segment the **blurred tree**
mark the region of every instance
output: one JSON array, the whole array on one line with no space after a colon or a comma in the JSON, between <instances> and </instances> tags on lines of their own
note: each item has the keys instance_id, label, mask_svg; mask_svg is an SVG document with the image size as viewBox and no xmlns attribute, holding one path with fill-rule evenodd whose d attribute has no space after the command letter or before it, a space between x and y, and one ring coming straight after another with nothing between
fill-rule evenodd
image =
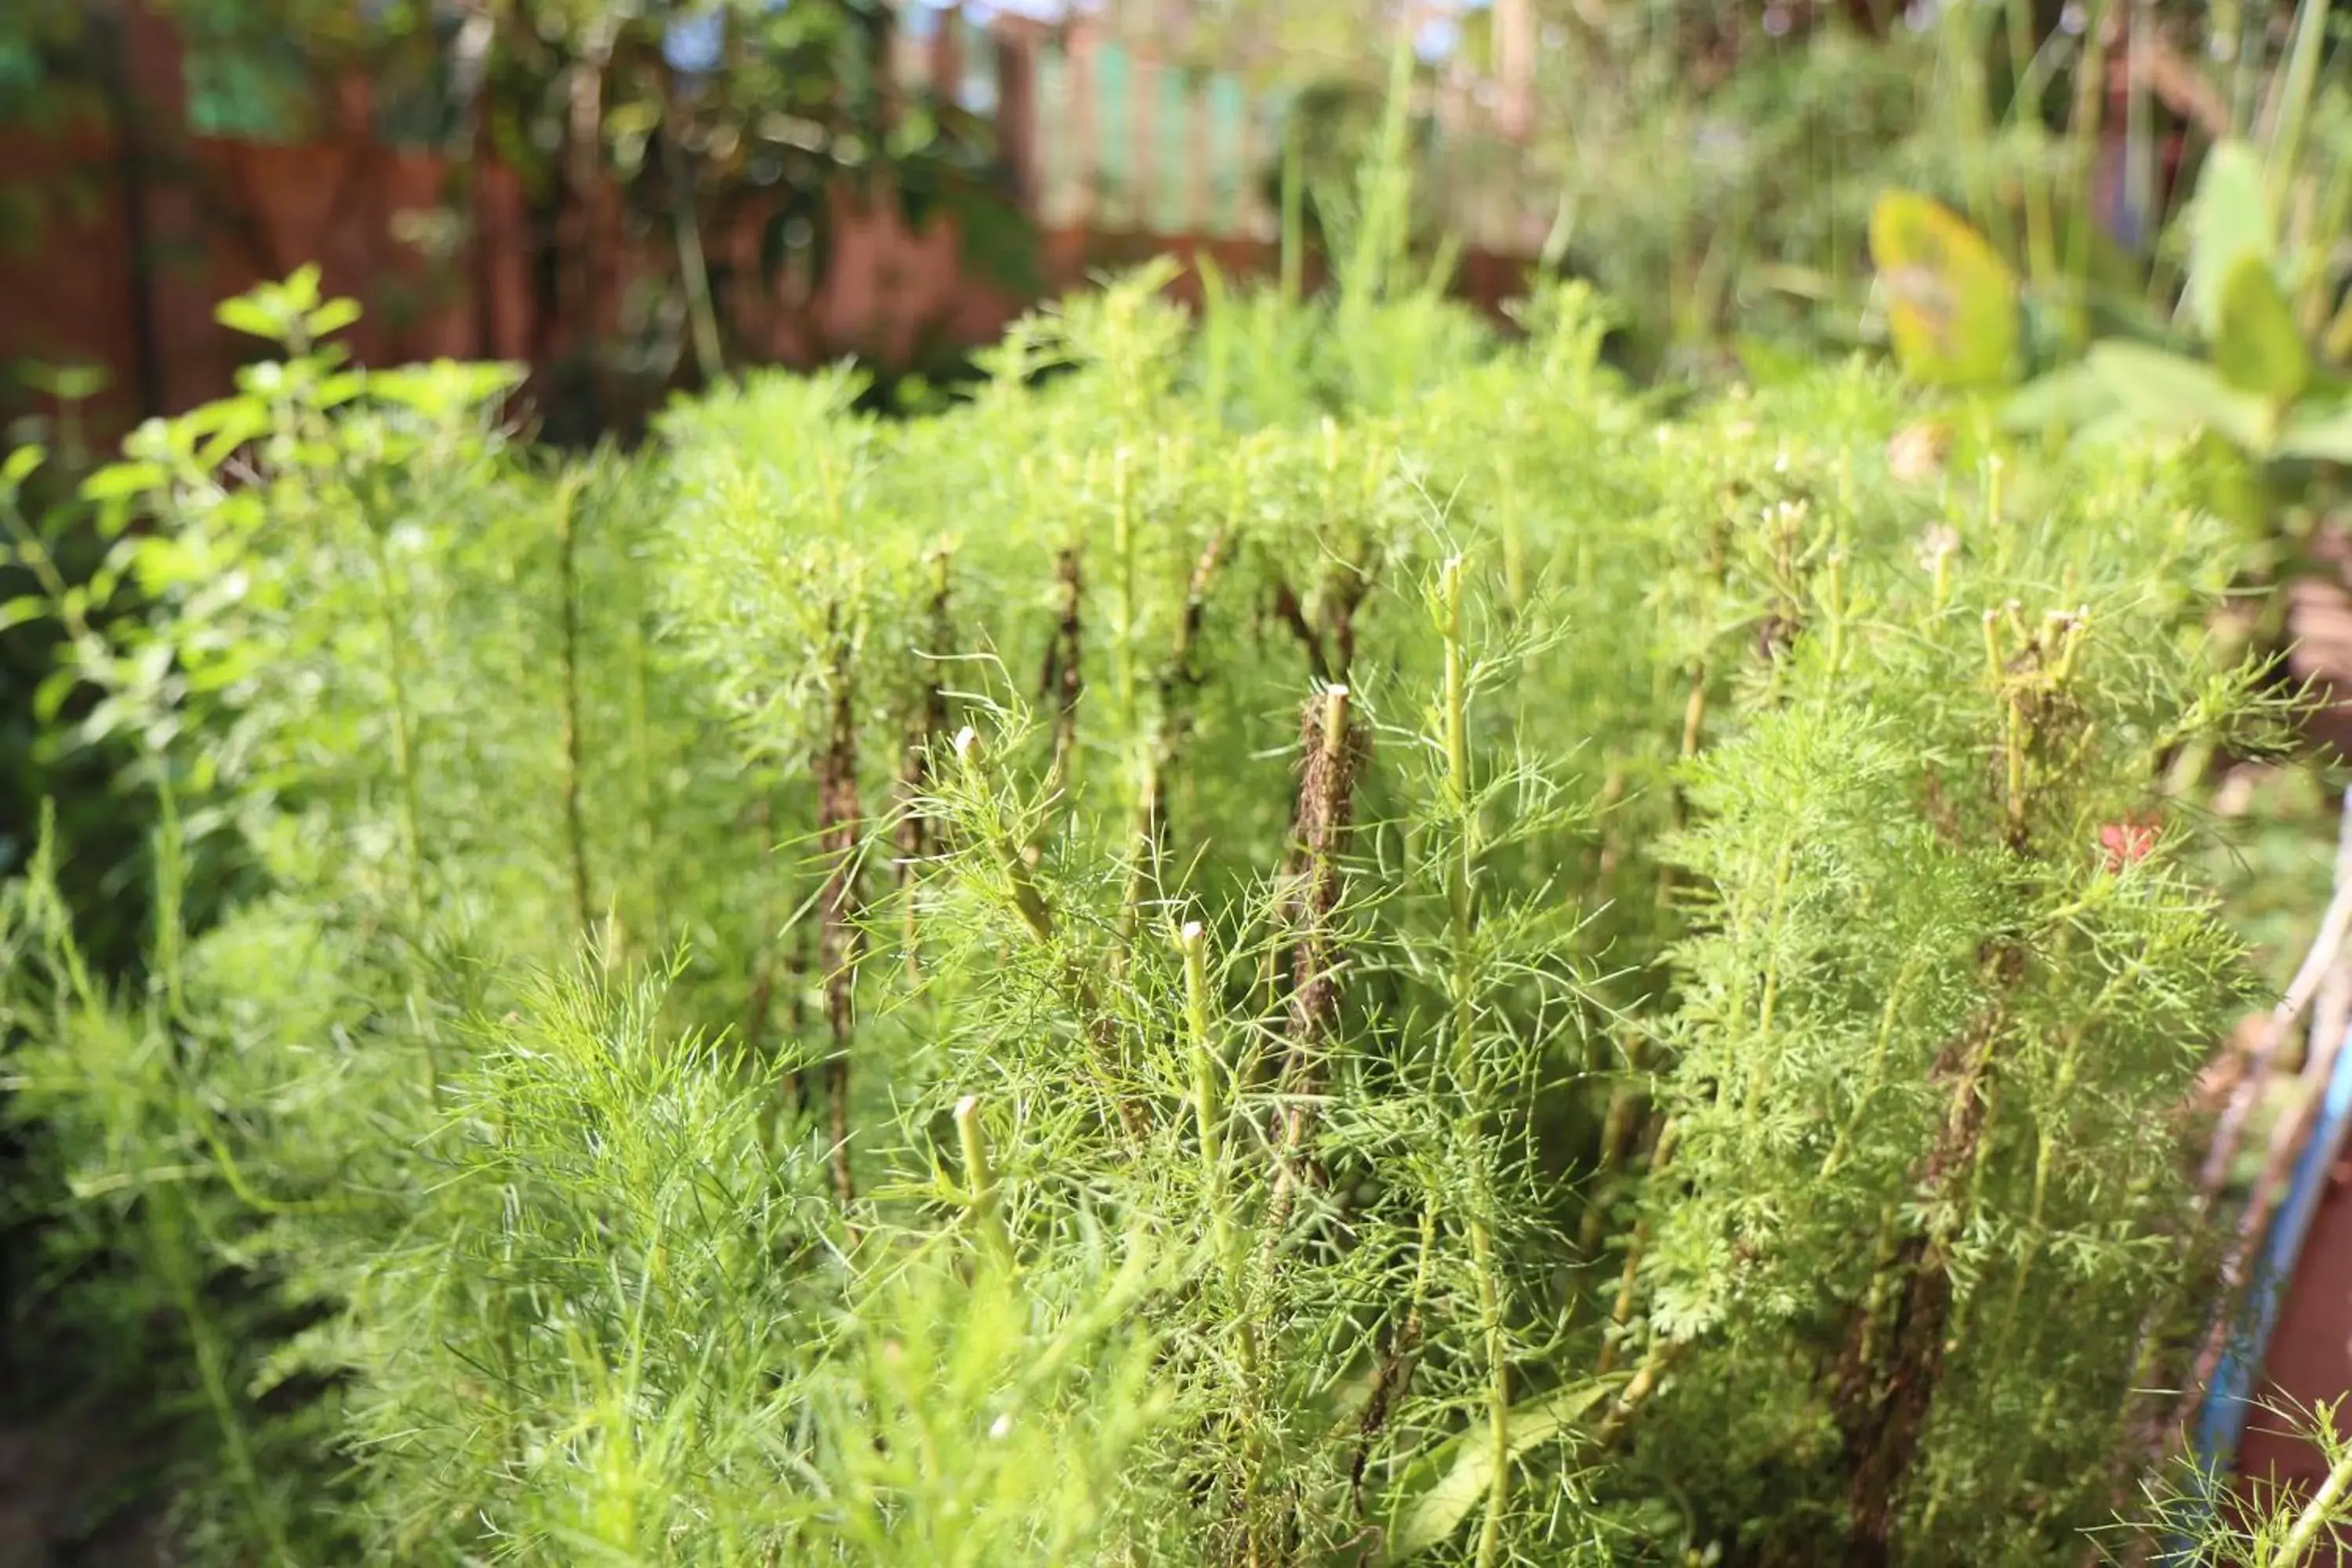
<instances>
[{"instance_id":1,"label":"blurred tree","mask_svg":"<svg viewBox=\"0 0 2352 1568\"><path fill-rule=\"evenodd\" d=\"M52 134L99 120L106 110L104 54L109 41L97 16L80 5L0 5L0 133ZM55 168L46 165L35 174L0 168L0 244L18 248L29 243L59 202L82 209L100 197L87 181L58 182Z\"/></svg>"},{"instance_id":2,"label":"blurred tree","mask_svg":"<svg viewBox=\"0 0 2352 1568\"><path fill-rule=\"evenodd\" d=\"M894 7L880 0L159 0L191 40L191 119L211 116L239 134L300 135L327 120L328 88L363 77L377 136L440 146L451 155L451 212L478 224L479 173L494 162L520 175L530 224L541 360L568 362L562 379L585 395L579 434L625 417L621 380L714 376L730 358L763 349L734 304L811 299L829 270L841 196L897 205L911 227L946 212L957 220L967 265L1018 289L1032 281L1034 255L989 121L956 103L952 86L893 80ZM670 264L663 297L650 303L619 299L614 243L622 239ZM756 279L736 278L731 250L709 242L757 223ZM285 91L288 73L264 65L299 58L302 93ZM238 85L261 71L268 91Z\"/></svg>"}]
</instances>

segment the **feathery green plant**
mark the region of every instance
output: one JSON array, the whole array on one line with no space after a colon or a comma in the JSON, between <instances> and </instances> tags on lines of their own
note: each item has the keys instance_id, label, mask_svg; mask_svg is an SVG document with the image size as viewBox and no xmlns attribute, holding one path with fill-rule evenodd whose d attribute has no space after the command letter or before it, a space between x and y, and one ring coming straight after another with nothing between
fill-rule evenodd
<instances>
[{"instance_id":1,"label":"feathery green plant","mask_svg":"<svg viewBox=\"0 0 2352 1568\"><path fill-rule=\"evenodd\" d=\"M2201 641L2233 550L2166 447L2019 454L1970 409L1939 480L1904 478L1886 455L1917 395L1859 363L1661 416L1599 366L1605 310L1575 285L1528 300L1517 342L1465 327L1388 257L1313 308L1229 296L1195 329L1145 273L1018 324L969 403L892 426L856 414L848 378L757 375L670 409L647 451L551 466L500 420L500 373L352 371L320 345L348 312L302 279L230 311L286 344L229 402L149 429L93 485L152 609L65 645L168 807L166 876L200 853L244 868L248 893L208 930L160 921L146 989L114 997L90 981L45 873L9 891L9 1071L79 1235L124 1250L127 1292L172 1325L214 1436L185 1476L193 1538L225 1561L1166 1563L1791 1562L2069 1562L2139 1477L2144 1390L2175 1371L2200 1300L2176 1113L2242 977L2164 791L2184 747L2257 734L2266 701Z\"/></svg>"}]
</instances>

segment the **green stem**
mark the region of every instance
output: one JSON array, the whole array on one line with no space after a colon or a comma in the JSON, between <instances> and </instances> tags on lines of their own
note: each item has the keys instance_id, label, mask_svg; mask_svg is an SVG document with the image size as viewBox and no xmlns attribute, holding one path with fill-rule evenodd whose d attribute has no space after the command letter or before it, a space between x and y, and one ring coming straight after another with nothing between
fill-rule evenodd
<instances>
[{"instance_id":1,"label":"green stem","mask_svg":"<svg viewBox=\"0 0 2352 1568\"><path fill-rule=\"evenodd\" d=\"M978 1095L967 1095L952 1110L965 1169L969 1212L987 1253L1001 1265L1010 1267L1014 1256L1010 1232L1000 1205L998 1183L980 1116L981 1103Z\"/></svg>"},{"instance_id":2,"label":"green stem","mask_svg":"<svg viewBox=\"0 0 2352 1568\"><path fill-rule=\"evenodd\" d=\"M1122 446L1112 456L1112 503L1113 551L1118 571L1117 589L1118 624L1113 642L1114 680L1122 721L1132 729L1136 719L1136 664L1134 642L1137 629L1136 548L1131 503L1131 462L1129 450Z\"/></svg>"},{"instance_id":3,"label":"green stem","mask_svg":"<svg viewBox=\"0 0 2352 1568\"><path fill-rule=\"evenodd\" d=\"M1463 618L1463 560L1456 554L1441 568L1440 588L1444 616L1444 734L1449 803L1457 817L1458 854L1451 874L1454 1061L1465 1100L1465 1142L1475 1148L1486 1095L1475 1039L1477 973L1475 884L1480 845L1467 734L1468 677ZM1493 1468L1476 1557L1479 1568L1493 1568L1501 1559L1503 1525L1511 1485L1509 1371L1498 1269L1484 1207L1491 1184L1482 1159L1476 1179L1478 1198L1468 1225L1483 1325L1487 1377L1486 1414L1493 1450Z\"/></svg>"},{"instance_id":4,"label":"green stem","mask_svg":"<svg viewBox=\"0 0 2352 1568\"><path fill-rule=\"evenodd\" d=\"M560 619L560 655L562 700L561 735L563 761L562 791L575 931L586 931L591 921L591 888L583 803L583 761L579 643L579 595L575 517L576 483L567 479L558 497Z\"/></svg>"},{"instance_id":5,"label":"green stem","mask_svg":"<svg viewBox=\"0 0 2352 1568\"><path fill-rule=\"evenodd\" d=\"M1496 1269L1489 1231L1484 1220L1474 1218L1469 1226L1475 1264L1477 1269L1480 1307L1485 1321L1485 1348L1489 1372L1487 1417L1493 1474L1476 1556L1479 1568L1492 1568L1500 1561L1503 1524L1510 1492L1512 1466L1509 1438L1510 1404L1507 1359Z\"/></svg>"},{"instance_id":6,"label":"green stem","mask_svg":"<svg viewBox=\"0 0 2352 1568\"><path fill-rule=\"evenodd\" d=\"M1295 104L1286 118L1281 159L1280 193L1279 289L1282 304L1294 308L1302 298L1304 237L1302 131Z\"/></svg>"},{"instance_id":7,"label":"green stem","mask_svg":"<svg viewBox=\"0 0 2352 1568\"><path fill-rule=\"evenodd\" d=\"M2319 1540L2321 1532L2336 1521L2348 1489L2352 1489L2352 1453L2336 1461L2274 1555L2269 1561L2268 1568L2297 1568Z\"/></svg>"},{"instance_id":8,"label":"green stem","mask_svg":"<svg viewBox=\"0 0 2352 1568\"><path fill-rule=\"evenodd\" d=\"M1945 8L1946 31L1940 42L1958 82L1955 99L1960 117L1959 130L1965 188L1972 219L2002 256L2014 255L2014 232L1991 175L1993 137L1989 119L1983 40L1978 30L1976 6L1952 5Z\"/></svg>"},{"instance_id":9,"label":"green stem","mask_svg":"<svg viewBox=\"0 0 2352 1568\"><path fill-rule=\"evenodd\" d=\"M1901 1000L1922 954L1916 952L1906 958L1890 987L1884 1007L1872 1059L1855 1105L1842 1126L1822 1167L1819 1180L1824 1185L1837 1173L1857 1131L1884 1080Z\"/></svg>"},{"instance_id":10,"label":"green stem","mask_svg":"<svg viewBox=\"0 0 2352 1568\"><path fill-rule=\"evenodd\" d=\"M1186 922L1178 938L1185 973L1187 1021L1194 1116L1199 1144L1204 1200L1212 1216L1213 1235L1220 1266L1230 1278L1237 1260L1231 1221L1224 1200L1223 1112L1212 1032L1205 931L1199 921Z\"/></svg>"},{"instance_id":11,"label":"green stem","mask_svg":"<svg viewBox=\"0 0 2352 1568\"><path fill-rule=\"evenodd\" d=\"M2277 82L2267 126L2269 144L2265 163L2269 176L2273 211L2284 212L2288 184L2294 177L2321 60L2331 0L2299 0L2286 68Z\"/></svg>"},{"instance_id":12,"label":"green stem","mask_svg":"<svg viewBox=\"0 0 2352 1568\"><path fill-rule=\"evenodd\" d=\"M2038 166L2044 129L2040 102L2027 100L2023 91L2032 82L2033 26L2032 0L2007 0L2008 43L2011 59L2011 97L2010 119L2018 132L2025 137L2029 155L2023 177L2028 276L2035 289L2047 291L2055 281L2058 270L2054 223L2048 184Z\"/></svg>"},{"instance_id":13,"label":"green stem","mask_svg":"<svg viewBox=\"0 0 2352 1568\"><path fill-rule=\"evenodd\" d=\"M222 1339L204 1303L190 1237L195 1222L167 1186L153 1187L144 1206L154 1258L188 1330L206 1403L216 1421L228 1469L272 1558L289 1568L296 1562L276 1511L266 1496L239 1409Z\"/></svg>"},{"instance_id":14,"label":"green stem","mask_svg":"<svg viewBox=\"0 0 2352 1568\"><path fill-rule=\"evenodd\" d=\"M674 229L698 365L706 384L718 382L724 374L723 354L709 268L703 248L696 209L692 165L688 153L676 137L665 132L661 141L670 174Z\"/></svg>"},{"instance_id":15,"label":"green stem","mask_svg":"<svg viewBox=\"0 0 2352 1568\"><path fill-rule=\"evenodd\" d=\"M1748 1048L1752 1059L1742 1105L1742 1125L1752 1138L1762 1107L1761 1103L1772 1074L1769 1051L1781 978L1779 942L1773 939L1782 925L1792 872L1795 840L1785 841L1776 856L1771 900L1765 933L1769 948L1761 985L1756 1037Z\"/></svg>"},{"instance_id":16,"label":"green stem","mask_svg":"<svg viewBox=\"0 0 2352 1568\"><path fill-rule=\"evenodd\" d=\"M415 726L411 709L410 650L404 625L406 605L391 556L385 530L373 515L361 519L377 580L377 606L386 638L391 695L390 714L394 729L394 760L399 791L405 889L411 925L410 942L421 944L426 921L421 795L416 760ZM413 962L409 966L409 1012L424 1045L429 1104L438 1102L442 1075L436 1037L424 1009L420 980Z\"/></svg>"}]
</instances>

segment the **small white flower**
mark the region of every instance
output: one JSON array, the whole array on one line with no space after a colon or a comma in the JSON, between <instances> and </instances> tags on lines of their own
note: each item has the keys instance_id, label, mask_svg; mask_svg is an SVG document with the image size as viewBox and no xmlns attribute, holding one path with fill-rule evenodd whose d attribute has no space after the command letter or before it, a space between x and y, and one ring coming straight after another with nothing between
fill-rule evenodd
<instances>
[{"instance_id":1,"label":"small white flower","mask_svg":"<svg viewBox=\"0 0 2352 1568\"><path fill-rule=\"evenodd\" d=\"M1928 528L1922 537L1918 559L1924 570L1933 571L1938 562L1957 552L1960 542L1958 532L1947 524L1938 523Z\"/></svg>"}]
</instances>

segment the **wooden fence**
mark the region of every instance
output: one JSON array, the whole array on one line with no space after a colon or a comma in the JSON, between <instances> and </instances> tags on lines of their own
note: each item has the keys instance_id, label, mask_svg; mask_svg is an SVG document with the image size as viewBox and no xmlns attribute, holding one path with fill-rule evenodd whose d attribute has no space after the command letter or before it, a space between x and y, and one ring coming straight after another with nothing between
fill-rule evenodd
<instances>
[{"instance_id":1,"label":"wooden fence","mask_svg":"<svg viewBox=\"0 0 2352 1568\"><path fill-rule=\"evenodd\" d=\"M63 136L0 138L0 178L50 196L34 243L0 258L0 405L14 371L37 363L93 363L110 371L110 390L89 412L101 433L221 394L250 346L213 323L215 300L316 260L331 290L357 297L368 312L350 341L368 363L431 356L517 358L544 369L578 346L582 323L552 320L532 277L539 261L520 184L508 170L476 165L457 181L442 154L394 144L377 133L364 83L346 84L323 131L294 142L253 134L204 94L207 73L173 27L134 4L128 35L130 87L142 109L135 132L104 124ZM1213 255L1229 273L1270 268L1276 223L1260 186L1276 156L1281 103L1246 89L1240 76L1160 61L1084 20L1054 27L913 5L903 11L891 71L907 89L939 91L992 121L1023 212L1037 231L1040 284L1049 294L1081 286L1095 268L1159 252ZM727 310L735 353L803 365L852 353L901 364L928 350L988 342L1030 300L973 274L949 222L910 230L891 203L866 204L835 194L832 263L813 292L773 280L759 267L757 226L704 237L712 262L734 281ZM1489 306L1512 294L1551 213L1530 196L1507 139L1461 132L1478 120L1475 82L1441 83L1428 107L1445 127L1444 220L1463 243L1462 289ZM613 310L664 262L625 238L613 200L592 224L593 247ZM450 212L448 192L463 188L466 211Z\"/></svg>"}]
</instances>

